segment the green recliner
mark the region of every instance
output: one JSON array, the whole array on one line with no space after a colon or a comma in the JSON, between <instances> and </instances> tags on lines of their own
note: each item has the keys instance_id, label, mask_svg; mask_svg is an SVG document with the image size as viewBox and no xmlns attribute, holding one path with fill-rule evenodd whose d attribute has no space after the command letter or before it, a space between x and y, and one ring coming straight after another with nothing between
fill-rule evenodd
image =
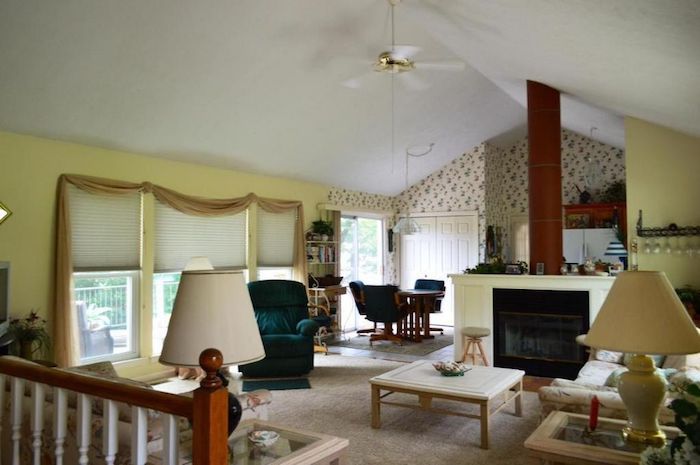
<instances>
[{"instance_id":1,"label":"green recliner","mask_svg":"<svg viewBox=\"0 0 700 465\"><path fill-rule=\"evenodd\" d=\"M319 329L319 324L309 318L308 299L305 286L297 281L277 280L262 280L248 283L248 287L266 355L264 359L253 363L239 366L239 371L246 377L274 377L297 376L309 373L314 367L314 346L313 337Z\"/></svg>"}]
</instances>

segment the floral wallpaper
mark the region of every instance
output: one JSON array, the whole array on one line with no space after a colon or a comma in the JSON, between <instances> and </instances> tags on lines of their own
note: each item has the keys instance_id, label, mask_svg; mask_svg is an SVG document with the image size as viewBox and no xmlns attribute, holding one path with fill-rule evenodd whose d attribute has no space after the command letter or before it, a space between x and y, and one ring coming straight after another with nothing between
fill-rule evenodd
<instances>
[{"instance_id":1,"label":"floral wallpaper","mask_svg":"<svg viewBox=\"0 0 700 465\"><path fill-rule=\"evenodd\" d=\"M329 203L350 208L376 210L395 211L395 197L349 190L332 187L329 192L328 197Z\"/></svg>"},{"instance_id":2,"label":"floral wallpaper","mask_svg":"<svg viewBox=\"0 0 700 465\"><path fill-rule=\"evenodd\" d=\"M562 204L579 204L579 193L576 187L583 189L586 185L592 196L593 203L602 190L613 181L625 179L625 161L624 150L593 140L585 136L564 129L561 136L562 162ZM527 170L528 152L528 138L525 137L507 149L489 147L486 162L486 218L487 224L501 227L503 232L503 243L508 245L509 221L511 215L528 214L528 174Z\"/></svg>"},{"instance_id":3,"label":"floral wallpaper","mask_svg":"<svg viewBox=\"0 0 700 465\"><path fill-rule=\"evenodd\" d=\"M509 219L513 214L526 215L528 211L528 139L525 137L506 149L482 143L394 197L366 193L336 188L330 190L328 197L330 203L356 209L385 210L399 212L444 212L476 209L479 213L479 256L482 261L485 256L485 233L487 224L500 227L503 232L502 243L508 245ZM562 200L563 204L578 203L578 188L590 187L594 202L598 193L614 180L625 180L625 151L564 129L562 133ZM388 282L399 282L392 252L385 263L385 276Z\"/></svg>"}]
</instances>

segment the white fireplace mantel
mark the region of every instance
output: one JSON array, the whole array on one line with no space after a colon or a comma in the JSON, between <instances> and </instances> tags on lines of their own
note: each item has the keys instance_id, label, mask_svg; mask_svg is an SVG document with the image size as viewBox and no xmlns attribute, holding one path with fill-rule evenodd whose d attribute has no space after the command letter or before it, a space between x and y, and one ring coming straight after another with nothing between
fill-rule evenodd
<instances>
[{"instance_id":1,"label":"white fireplace mantel","mask_svg":"<svg viewBox=\"0 0 700 465\"><path fill-rule=\"evenodd\" d=\"M615 279L614 277L583 276L524 275L453 274L449 276L452 283L454 299L454 322L455 326L454 339L455 360L460 359L463 349L460 328L467 326L476 326L489 328L493 334L493 289L523 289L589 291L589 322L593 322ZM490 362L493 363L493 336L484 339L484 345Z\"/></svg>"}]
</instances>

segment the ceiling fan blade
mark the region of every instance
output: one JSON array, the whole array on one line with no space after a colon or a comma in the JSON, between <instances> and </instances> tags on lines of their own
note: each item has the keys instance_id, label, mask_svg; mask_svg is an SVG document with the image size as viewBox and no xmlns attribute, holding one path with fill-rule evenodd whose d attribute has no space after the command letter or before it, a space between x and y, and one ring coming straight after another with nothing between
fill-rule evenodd
<instances>
[{"instance_id":1,"label":"ceiling fan blade","mask_svg":"<svg viewBox=\"0 0 700 465\"><path fill-rule=\"evenodd\" d=\"M434 70L457 71L463 71L466 67L466 63L459 61L445 61L443 62L416 62L415 65L416 69L429 69Z\"/></svg>"},{"instance_id":2,"label":"ceiling fan blade","mask_svg":"<svg viewBox=\"0 0 700 465\"><path fill-rule=\"evenodd\" d=\"M398 44L394 46L393 52L395 56L403 57L405 58L412 57L423 49L419 47L410 45L402 45ZM391 51L391 46L388 46L387 51Z\"/></svg>"},{"instance_id":3,"label":"ceiling fan blade","mask_svg":"<svg viewBox=\"0 0 700 465\"><path fill-rule=\"evenodd\" d=\"M415 75L416 74L406 73L401 73L396 75L397 79L409 90L414 91L419 91L424 90L430 87L429 83Z\"/></svg>"},{"instance_id":4,"label":"ceiling fan blade","mask_svg":"<svg viewBox=\"0 0 700 465\"><path fill-rule=\"evenodd\" d=\"M341 85L353 89L358 89L366 85L372 76L376 74L373 70L363 74L346 80L341 82Z\"/></svg>"}]
</instances>

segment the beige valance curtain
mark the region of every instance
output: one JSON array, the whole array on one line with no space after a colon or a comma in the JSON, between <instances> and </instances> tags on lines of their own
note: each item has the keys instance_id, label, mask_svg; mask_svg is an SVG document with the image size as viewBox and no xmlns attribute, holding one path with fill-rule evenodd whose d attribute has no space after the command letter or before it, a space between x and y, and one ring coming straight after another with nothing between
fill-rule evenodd
<instances>
[{"instance_id":1,"label":"beige valance curtain","mask_svg":"<svg viewBox=\"0 0 700 465\"><path fill-rule=\"evenodd\" d=\"M79 361L79 337L77 329L77 315L73 308L72 287L72 275L73 269L71 247L70 212L67 192L69 184L91 193L101 195L113 195L128 194L137 192L152 193L157 200L185 214L201 216L214 216L241 213L255 201L260 208L272 213L279 213L290 210L296 210L297 220L295 228L293 274L294 279L306 284L307 280L306 260L304 242L304 219L302 202L262 198L252 193L240 198L226 199L210 199L187 195L148 182L136 183L79 175L64 174L59 177L57 195L56 256L55 293L53 314L54 330L54 348L56 363L63 367L76 365Z\"/></svg>"}]
</instances>

